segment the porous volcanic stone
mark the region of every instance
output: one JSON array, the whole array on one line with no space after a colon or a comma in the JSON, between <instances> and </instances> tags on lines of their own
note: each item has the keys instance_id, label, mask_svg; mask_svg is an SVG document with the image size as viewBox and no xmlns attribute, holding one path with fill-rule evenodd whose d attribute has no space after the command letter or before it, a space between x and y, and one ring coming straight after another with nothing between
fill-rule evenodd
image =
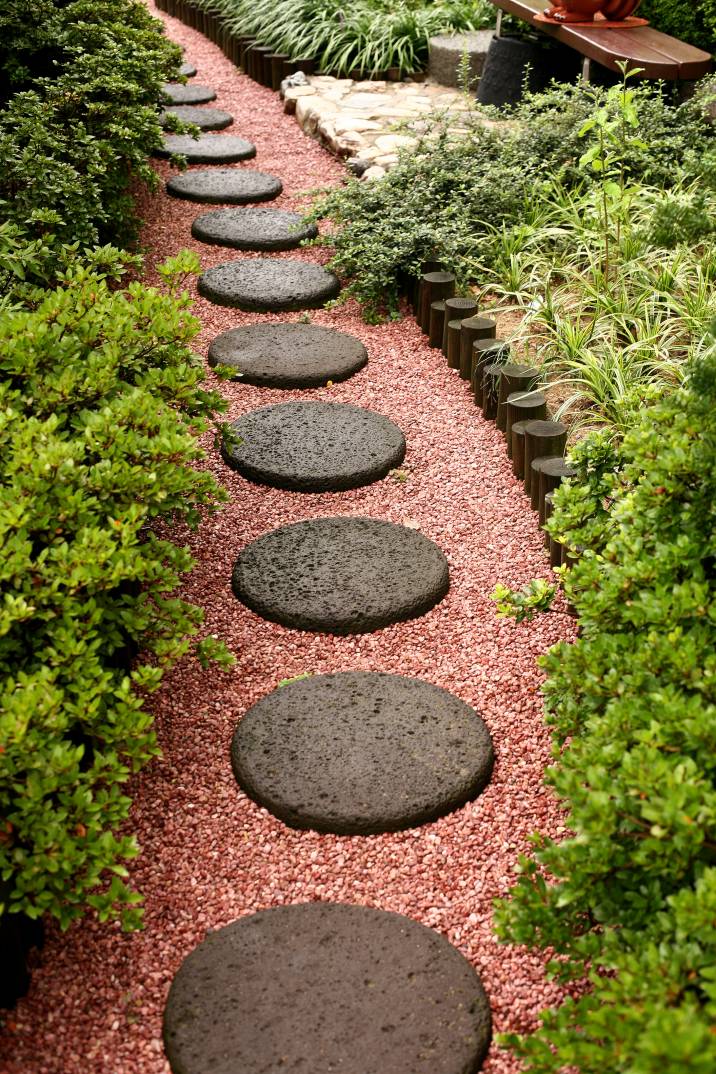
<instances>
[{"instance_id":1,"label":"porous volcanic stone","mask_svg":"<svg viewBox=\"0 0 716 1074\"><path fill-rule=\"evenodd\" d=\"M265 618L293 628L342 634L363 633L424 614L444 597L450 585L447 558L435 544L413 529L366 517L335 517L316 519L282 526L250 543L237 558L232 577L233 592L248 607Z\"/></svg>"},{"instance_id":2,"label":"porous volcanic stone","mask_svg":"<svg viewBox=\"0 0 716 1074\"><path fill-rule=\"evenodd\" d=\"M335 275L319 266L308 262L263 258L227 262L209 269L198 278L198 289L200 294L219 305L259 312L296 310L320 307L339 293L340 285Z\"/></svg>"},{"instance_id":3,"label":"porous volcanic stone","mask_svg":"<svg viewBox=\"0 0 716 1074\"><path fill-rule=\"evenodd\" d=\"M281 1071L324 1074L476 1074L487 1054L491 1031L489 1003L477 973L464 957L438 933L403 915L370 908L333 903L319 902L270 908L242 918L207 935L182 964L172 983L164 1014L164 1043L173 1074L264 1074Z\"/></svg>"},{"instance_id":4,"label":"porous volcanic stone","mask_svg":"<svg viewBox=\"0 0 716 1074\"><path fill-rule=\"evenodd\" d=\"M197 163L233 163L255 157L257 148L250 142L238 136L230 135L204 134L195 139L189 135L175 135L165 135L163 145L155 150L155 155L166 158L175 155L184 156L188 164Z\"/></svg>"},{"instance_id":5,"label":"porous volcanic stone","mask_svg":"<svg viewBox=\"0 0 716 1074\"><path fill-rule=\"evenodd\" d=\"M232 436L222 444L222 453L226 461L248 479L271 486L305 492L335 491L359 487L379 479L403 461L406 446L401 429L383 415L356 406L329 402L295 401L261 408L244 415L230 426Z\"/></svg>"},{"instance_id":6,"label":"porous volcanic stone","mask_svg":"<svg viewBox=\"0 0 716 1074\"><path fill-rule=\"evenodd\" d=\"M227 112L220 109L189 105L185 106L178 105L166 109L162 112L160 118L164 127L170 117L175 117L184 122L196 124L201 130L221 130L233 124L233 116Z\"/></svg>"},{"instance_id":7,"label":"porous volcanic stone","mask_svg":"<svg viewBox=\"0 0 716 1074\"><path fill-rule=\"evenodd\" d=\"M318 233L316 225L304 225L302 214L270 208L227 208L204 213L195 219L191 228L193 237L204 242L245 250L261 250L276 251L297 248L304 239L315 238Z\"/></svg>"},{"instance_id":8,"label":"porous volcanic stone","mask_svg":"<svg viewBox=\"0 0 716 1074\"><path fill-rule=\"evenodd\" d=\"M290 826L340 834L359 835L406 829L438 818L475 797L489 781L494 759L491 737L482 719L466 704L443 689L417 679L375 672L345 672L315 676L279 688L250 708L237 726L231 749L233 769L240 786L254 800Z\"/></svg>"},{"instance_id":9,"label":"porous volcanic stone","mask_svg":"<svg viewBox=\"0 0 716 1074\"><path fill-rule=\"evenodd\" d=\"M184 105L193 105L207 103L216 99L216 92L206 86L195 84L165 83L162 88L162 96L173 104Z\"/></svg>"},{"instance_id":10,"label":"porous volcanic stone","mask_svg":"<svg viewBox=\"0 0 716 1074\"><path fill-rule=\"evenodd\" d=\"M190 62L186 61L180 66L179 73L183 76L189 78L195 77L197 73L197 68Z\"/></svg>"},{"instance_id":11,"label":"porous volcanic stone","mask_svg":"<svg viewBox=\"0 0 716 1074\"><path fill-rule=\"evenodd\" d=\"M243 204L273 200L281 193L283 188L281 180L269 174L247 168L215 168L213 169L194 169L172 177L166 184L166 190L170 195L192 201L213 204Z\"/></svg>"},{"instance_id":12,"label":"porous volcanic stone","mask_svg":"<svg viewBox=\"0 0 716 1074\"><path fill-rule=\"evenodd\" d=\"M297 323L274 323L248 326L229 330L216 337L209 347L208 359L210 366L225 365L235 368L237 378L254 385L279 388L308 388L324 385L328 382L345 380L364 366L368 359L367 351L361 342L354 337L327 327Z\"/></svg>"}]
</instances>

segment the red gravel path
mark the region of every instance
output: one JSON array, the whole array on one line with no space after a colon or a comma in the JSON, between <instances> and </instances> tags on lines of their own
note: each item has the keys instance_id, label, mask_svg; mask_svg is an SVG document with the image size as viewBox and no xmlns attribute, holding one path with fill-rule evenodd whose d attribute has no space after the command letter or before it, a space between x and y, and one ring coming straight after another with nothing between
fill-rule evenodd
<instances>
[{"instance_id":1,"label":"red gravel path","mask_svg":"<svg viewBox=\"0 0 716 1074\"><path fill-rule=\"evenodd\" d=\"M169 677L154 703L164 758L147 769L139 780L133 818L144 852L133 869L134 881L146 896L146 930L125 936L114 927L81 922L63 936L50 934L29 995L7 1019L0 1042L0 1074L167 1074L161 1041L161 1013L173 972L207 931L260 908L306 900L341 900L402 912L443 932L478 968L491 999L497 1030L526 1030L559 992L544 982L541 959L497 944L491 933L491 899L507 890L530 831L560 832L560 812L540 782L550 747L541 717L536 656L573 629L567 615L553 614L521 628L497 619L489 595L497 581L520 585L549 571L540 532L506 458L501 436L473 407L465 385L426 344L412 321L376 327L363 325L354 303L311 315L314 321L359 335L371 354L368 366L345 384L309 393L284 393L237 384L223 385L232 418L253 407L293 397L339 400L375 408L398 423L408 438L407 479L338 494L298 495L251 485L226 467L210 447L208 464L232 494L231 504L189 539L199 563L182 594L206 608L208 630L226 638L238 661L233 672L203 671L189 659ZM234 723L244 710L287 676L347 669L369 669L418 676L450 690L480 710L493 733L498 761L492 783L474 804L419 830L364 839L291 831L246 799L234 782L227 754ZM340 513L414 522L445 551L451 565L452 591L437 608L421 619L360 637L340 638L295 632L261 620L238 603L229 590L232 561L246 542L287 521ZM198 67L198 80L217 89L217 106L233 112L236 122L227 132L248 136L257 143L256 167L282 177L286 190L276 205L300 207L299 192L341 180L343 168L284 116L277 96L239 74L214 45L176 20L165 17L169 33ZM146 243L156 260L187 246L198 250L206 267L238 254L192 242L189 224L202 207L160 194L145 201ZM196 300L196 310L203 323L202 347L223 330L258 318ZM484 1070L489 1074L512 1074L519 1068L514 1058L494 1046ZM326 261L326 253L310 250L284 255Z\"/></svg>"}]
</instances>

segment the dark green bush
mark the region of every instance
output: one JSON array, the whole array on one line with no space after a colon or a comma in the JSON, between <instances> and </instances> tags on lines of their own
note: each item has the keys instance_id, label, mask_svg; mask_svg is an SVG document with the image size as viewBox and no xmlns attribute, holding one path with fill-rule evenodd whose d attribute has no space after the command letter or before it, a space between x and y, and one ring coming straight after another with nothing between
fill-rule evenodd
<instances>
[{"instance_id":1,"label":"dark green bush","mask_svg":"<svg viewBox=\"0 0 716 1074\"><path fill-rule=\"evenodd\" d=\"M716 7L711 0L643 0L637 15L648 19L654 28L686 42L711 51L716 45Z\"/></svg>"},{"instance_id":2,"label":"dark green bush","mask_svg":"<svg viewBox=\"0 0 716 1074\"><path fill-rule=\"evenodd\" d=\"M137 235L130 189L135 181L155 186L156 178L146 159L162 138L157 109L162 83L176 74L181 52L159 32L160 25L137 0L73 0L65 5L58 0L36 0L30 5L13 0L0 1L0 31L6 30L0 49L0 160L0 219L18 223L34 238L52 233L59 243L131 242Z\"/></svg>"},{"instance_id":3,"label":"dark green bush","mask_svg":"<svg viewBox=\"0 0 716 1074\"><path fill-rule=\"evenodd\" d=\"M546 1014L534 1035L510 1040L530 1072L556 1074L570 1068L585 1074L709 1074L716 1066L716 356L713 352L696 367L686 387L635 416L635 426L621 444L594 435L575 451L578 479L558 493L550 530L584 552L565 576L565 592L578 614L582 633L574 644L559 644L545 658L547 715L554 732L556 762L547 779L566 808L570 837L559 843L540 836L510 900L497 907L498 929L503 939L556 952L550 969L563 980L587 981L590 989Z\"/></svg>"},{"instance_id":4,"label":"dark green bush","mask_svg":"<svg viewBox=\"0 0 716 1074\"><path fill-rule=\"evenodd\" d=\"M114 279L125 271L125 258L106 248L89 263L70 254L56 289L27 294L25 305L0 317L0 440L6 476L0 494L1 567L0 666L1 681L0 752L0 874L12 883L11 910L54 914L63 926L89 905L103 917L119 913L126 925L136 924L135 895L125 886L123 861L137 852L132 837L117 833L131 804L121 785L157 751L143 695L158 685L164 668L185 652L201 618L199 610L171 596L191 560L186 550L156 536L148 524L158 519L181 519L192 525L223 498L212 477L193 468L202 454L196 442L222 404L219 396L202 390L203 367L189 347L199 327L187 311L190 299L175 292L182 272L196 267L193 258L182 257L162 271L172 288L167 294L134 281L119 288ZM130 659L142 650L142 661L130 669Z\"/></svg>"},{"instance_id":5,"label":"dark green bush","mask_svg":"<svg viewBox=\"0 0 716 1074\"><path fill-rule=\"evenodd\" d=\"M590 180L579 163L585 145L579 133L585 121L606 100L606 91L580 86L557 86L544 93L527 98L505 122L486 127L478 116L469 125L469 134L455 139L446 125L440 123L411 151L404 153L400 163L377 184L352 180L343 188L330 192L316 208L316 215L330 218L337 227L329 242L336 247L332 267L351 282L345 291L365 303L369 317L396 311L402 276L418 274L421 262L439 258L466 279L479 279L485 267L492 267L495 231L530 222L528 203L539 201L541 191L549 192L557 181L569 188L581 188ZM695 101L672 108L658 89L643 87L637 90L640 142L625 149L625 165L634 180L667 188L678 181L683 159L702 160L713 141L713 131Z\"/></svg>"}]
</instances>

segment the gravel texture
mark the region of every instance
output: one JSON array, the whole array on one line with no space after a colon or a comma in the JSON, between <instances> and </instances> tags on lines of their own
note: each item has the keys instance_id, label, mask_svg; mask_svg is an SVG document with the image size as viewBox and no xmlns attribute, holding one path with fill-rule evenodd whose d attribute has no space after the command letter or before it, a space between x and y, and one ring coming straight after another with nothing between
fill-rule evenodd
<instances>
[{"instance_id":1,"label":"gravel texture","mask_svg":"<svg viewBox=\"0 0 716 1074\"><path fill-rule=\"evenodd\" d=\"M412 320L369 327L351 303L311 314L313 323L350 333L366 344L371 360L359 373L338 385L295 394L207 377L230 400L229 421L259 406L292 398L336 400L377 409L399 424L409 443L403 476L347 492L301 496L253 485L228 469L207 435L207 464L232 495L226 509L194 533L179 531L199 562L180 594L205 608L206 632L221 635L237 657L233 671L204 670L188 656L151 698L163 755L135 779L132 824L143 852L131 866L132 881L146 894L146 929L128 936L114 926L86 920L61 933L51 926L28 996L5 1018L0 1040L0 1071L17 1074L168 1074L161 1036L162 1013L171 981L183 958L212 930L259 909L306 901L344 901L403 913L443 933L476 967L490 996L495 1032L534 1028L541 1009L562 997L556 983L544 981L544 957L498 944L492 932L492 899L509 890L530 833L538 829L558 838L565 822L541 776L550 759L549 737L541 716L539 656L551 644L575 634L566 606L521 627L497 618L489 594L497 583L525 586L534 577L548 577L549 565L537 521L512 473L501 432L481 418L466 385L427 344ZM368 837L340 837L290 829L240 793L229 762L229 747L238 717L286 677L345 670L382 671L419 677L446 689L481 712L494 738L496 762L492 780L478 798L430 825L404 832ZM446 598L424 617L363 636L341 637L296 632L261 620L231 596L231 566L244 545L276 526L341 512L413 524L445 550L451 566L451 588ZM305 206L304 192L341 181L344 168L284 115L279 97L239 74L215 46L177 20L163 16L170 38L179 42L258 151L258 167L284 180L279 206L296 211ZM225 251L201 245L189 235L196 205L146 193L141 207L146 220L143 243L156 263L186 247L196 250L206 268L225 259ZM219 333L255 322L255 317L197 299L194 307L204 326L195 346L204 351ZM518 1074L518 1060L493 1044L483 1069L488 1074ZM288 256L325 264L329 251L306 249ZM156 169L165 180L173 170L160 161Z\"/></svg>"},{"instance_id":2,"label":"gravel texture","mask_svg":"<svg viewBox=\"0 0 716 1074\"><path fill-rule=\"evenodd\" d=\"M257 250L276 251L298 248L304 240L315 238L317 234L316 225L305 225L301 214L278 209L262 208L232 208L213 210L197 217L192 226L192 236L203 242L245 250Z\"/></svg>"},{"instance_id":3,"label":"gravel texture","mask_svg":"<svg viewBox=\"0 0 716 1074\"><path fill-rule=\"evenodd\" d=\"M272 257L252 260L229 261L206 270L199 278L198 287L199 293L217 304L254 312L291 311L318 308L338 295L340 288L338 278L331 272L310 262L281 260Z\"/></svg>"},{"instance_id":4,"label":"gravel texture","mask_svg":"<svg viewBox=\"0 0 716 1074\"><path fill-rule=\"evenodd\" d=\"M276 528L246 546L237 558L232 574L232 588L237 598L264 618L297 629L343 634L365 633L424 614L443 598L449 589L449 571L446 558L437 545L413 529L382 520L341 516L308 520Z\"/></svg>"},{"instance_id":5,"label":"gravel texture","mask_svg":"<svg viewBox=\"0 0 716 1074\"><path fill-rule=\"evenodd\" d=\"M475 710L450 693L419 679L381 673L341 672L286 684L258 702L240 719L232 744L232 764L239 784L253 799L291 826L352 835L407 829L447 814L477 795L489 781L495 756L489 732Z\"/></svg>"},{"instance_id":6,"label":"gravel texture","mask_svg":"<svg viewBox=\"0 0 716 1074\"><path fill-rule=\"evenodd\" d=\"M231 424L231 436L224 438L222 449L226 462L252 481L302 492L336 491L356 488L382 478L403 461L406 445L404 435L393 422L376 412L346 404L310 401L296 401L256 409Z\"/></svg>"},{"instance_id":7,"label":"gravel texture","mask_svg":"<svg viewBox=\"0 0 716 1074\"><path fill-rule=\"evenodd\" d=\"M280 179L257 170L251 169L221 168L216 167L208 169L191 169L169 179L166 184L167 193L176 197L198 202L216 204L245 204L273 200L281 194L283 187Z\"/></svg>"},{"instance_id":8,"label":"gravel texture","mask_svg":"<svg viewBox=\"0 0 716 1074\"><path fill-rule=\"evenodd\" d=\"M468 1074L476 1072L489 1044L491 1026L488 1000L477 975L466 959L435 932L401 915L353 905L311 903L264 910L213 933L186 959L173 983L166 1008L164 1035L173 1070L180 1074L262 1074L282 1070L320 1074L344 1070L349 1074Z\"/></svg>"},{"instance_id":9,"label":"gravel texture","mask_svg":"<svg viewBox=\"0 0 716 1074\"><path fill-rule=\"evenodd\" d=\"M361 341L350 335L325 326L299 323L269 323L250 325L226 331L211 341L208 354L209 365L226 365L236 369L236 375L246 384L277 388L304 388L325 386L329 382L342 381L362 369L368 359L366 348Z\"/></svg>"},{"instance_id":10,"label":"gravel texture","mask_svg":"<svg viewBox=\"0 0 716 1074\"><path fill-rule=\"evenodd\" d=\"M225 129L233 123L233 115L221 109L190 105L177 105L165 109L161 114L161 122L165 127L172 116L186 123L193 123L203 131L216 131Z\"/></svg>"},{"instance_id":11,"label":"gravel texture","mask_svg":"<svg viewBox=\"0 0 716 1074\"><path fill-rule=\"evenodd\" d=\"M162 146L155 150L155 156L163 158L179 155L185 157L187 164L229 164L251 159L256 156L256 146L246 139L235 135L221 135L208 133L195 138L190 135L166 135Z\"/></svg>"}]
</instances>

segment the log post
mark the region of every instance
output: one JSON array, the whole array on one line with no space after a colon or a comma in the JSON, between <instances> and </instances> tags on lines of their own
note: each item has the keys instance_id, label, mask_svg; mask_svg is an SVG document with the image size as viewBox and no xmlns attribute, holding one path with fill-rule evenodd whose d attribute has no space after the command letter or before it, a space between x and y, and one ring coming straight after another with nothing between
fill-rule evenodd
<instances>
[{"instance_id":1,"label":"log post","mask_svg":"<svg viewBox=\"0 0 716 1074\"><path fill-rule=\"evenodd\" d=\"M462 379L470 380L472 361L472 345L477 340L496 339L497 324L493 319L484 317L472 316L461 321L460 346L460 375Z\"/></svg>"},{"instance_id":2,"label":"log post","mask_svg":"<svg viewBox=\"0 0 716 1074\"><path fill-rule=\"evenodd\" d=\"M272 87L274 91L279 92L283 78L283 63L288 58L286 53L271 53L269 57L271 63L272 81Z\"/></svg>"},{"instance_id":3,"label":"log post","mask_svg":"<svg viewBox=\"0 0 716 1074\"><path fill-rule=\"evenodd\" d=\"M448 326L451 320L461 321L476 314L477 310L477 302L473 299L469 297L451 297L446 299L446 309L442 350L444 356L448 358ZM458 354L458 366L452 365L451 368L459 368L459 352Z\"/></svg>"},{"instance_id":4,"label":"log post","mask_svg":"<svg viewBox=\"0 0 716 1074\"><path fill-rule=\"evenodd\" d=\"M532 419L531 418L514 422L511 427L510 436L511 449L510 454L512 461L513 472L517 478L523 479L524 473L525 429Z\"/></svg>"},{"instance_id":5,"label":"log post","mask_svg":"<svg viewBox=\"0 0 716 1074\"><path fill-rule=\"evenodd\" d=\"M424 333L428 334L430 330L430 311L433 302L451 298L455 292L455 277L453 273L441 271L427 271L421 277L418 295L418 315L420 327Z\"/></svg>"},{"instance_id":6,"label":"log post","mask_svg":"<svg viewBox=\"0 0 716 1074\"><path fill-rule=\"evenodd\" d=\"M493 362L499 361L503 364L509 360L510 346L505 340L489 339L476 339L472 345L471 382L471 387L476 405L483 406L483 377L485 366Z\"/></svg>"},{"instance_id":7,"label":"log post","mask_svg":"<svg viewBox=\"0 0 716 1074\"><path fill-rule=\"evenodd\" d=\"M524 476L524 490L530 496L532 489L532 460L541 457L563 455L566 445L567 427L560 422L544 420L534 420L525 427Z\"/></svg>"},{"instance_id":8,"label":"log post","mask_svg":"<svg viewBox=\"0 0 716 1074\"><path fill-rule=\"evenodd\" d=\"M531 508L539 513L540 517L540 523L543 523L542 512L540 508L540 476L542 468L556 461L560 461L563 457L550 455L533 458L531 463L530 496Z\"/></svg>"},{"instance_id":9,"label":"log post","mask_svg":"<svg viewBox=\"0 0 716 1074\"><path fill-rule=\"evenodd\" d=\"M503 367L499 383L498 394L498 402L496 424L498 428L507 434L507 398L513 393L527 391L533 386L537 376L537 370L533 367L518 363L506 363Z\"/></svg>"},{"instance_id":10,"label":"log post","mask_svg":"<svg viewBox=\"0 0 716 1074\"><path fill-rule=\"evenodd\" d=\"M482 411L483 417L487 420L495 420L497 413L497 408L500 378L503 363L499 361L494 361L484 365L483 376L483 394Z\"/></svg>"},{"instance_id":11,"label":"log post","mask_svg":"<svg viewBox=\"0 0 716 1074\"><path fill-rule=\"evenodd\" d=\"M439 300L431 303L430 306L429 329L428 342L430 347L435 348L441 347L443 334L445 314L445 300Z\"/></svg>"},{"instance_id":12,"label":"log post","mask_svg":"<svg viewBox=\"0 0 716 1074\"><path fill-rule=\"evenodd\" d=\"M506 398L506 422L505 433L507 444L508 456L512 458L513 446L511 436L512 427L515 422L547 418L547 405L546 396L540 391L513 392Z\"/></svg>"},{"instance_id":13,"label":"log post","mask_svg":"<svg viewBox=\"0 0 716 1074\"><path fill-rule=\"evenodd\" d=\"M539 473L539 485L538 500L540 515L540 520L543 525L546 518L546 503L548 499L565 479L576 476L576 468L562 457L555 460L548 465L546 464L541 467Z\"/></svg>"}]
</instances>

